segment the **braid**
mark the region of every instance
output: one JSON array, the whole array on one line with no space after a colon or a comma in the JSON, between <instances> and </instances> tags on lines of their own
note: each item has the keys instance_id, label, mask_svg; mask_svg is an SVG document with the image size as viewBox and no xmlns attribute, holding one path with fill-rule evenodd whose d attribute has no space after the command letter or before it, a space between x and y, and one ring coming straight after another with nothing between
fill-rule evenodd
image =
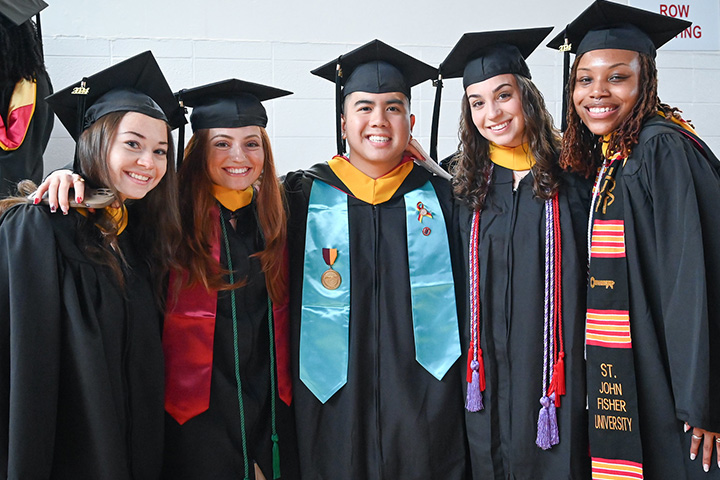
<instances>
[{"instance_id":1,"label":"braid","mask_svg":"<svg viewBox=\"0 0 720 480\"><path fill-rule=\"evenodd\" d=\"M13 85L23 78L32 81L39 75L45 73L45 69L38 35L34 22L29 20L18 26L7 26L2 22L0 22L0 61L0 84Z\"/></svg>"},{"instance_id":2,"label":"braid","mask_svg":"<svg viewBox=\"0 0 720 480\"><path fill-rule=\"evenodd\" d=\"M656 64L654 59L647 54L639 53L640 74L639 79L640 90L637 101L632 110L615 131L610 140L608 147L609 152L619 152L624 156L628 156L634 145L638 143L640 133L645 122L661 111L668 118L674 117L682 120L679 109L668 105L661 102L657 94L658 80ZM602 162L602 154L599 146L600 140L599 136L593 134L582 122L575 108L572 98L576 83L577 69L582 55L575 59L571 72L567 89L570 100L567 113L567 122L568 126L563 137L560 164L564 168L588 176L593 175Z\"/></svg>"}]
</instances>

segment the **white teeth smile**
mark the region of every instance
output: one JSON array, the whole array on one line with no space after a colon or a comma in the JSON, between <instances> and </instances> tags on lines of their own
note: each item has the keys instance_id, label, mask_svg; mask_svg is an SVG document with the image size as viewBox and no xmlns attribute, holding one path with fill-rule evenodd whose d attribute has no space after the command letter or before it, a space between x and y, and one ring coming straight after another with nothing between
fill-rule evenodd
<instances>
[{"instance_id":1,"label":"white teeth smile","mask_svg":"<svg viewBox=\"0 0 720 480\"><path fill-rule=\"evenodd\" d=\"M130 177L143 182L148 181L150 177L137 174L132 172L128 172L128 174Z\"/></svg>"},{"instance_id":2,"label":"white teeth smile","mask_svg":"<svg viewBox=\"0 0 720 480\"><path fill-rule=\"evenodd\" d=\"M225 169L228 173L233 174L243 174L250 170L249 169L248 167L243 167L241 168L227 168Z\"/></svg>"},{"instance_id":3,"label":"white teeth smile","mask_svg":"<svg viewBox=\"0 0 720 480\"><path fill-rule=\"evenodd\" d=\"M488 128L492 131L497 131L501 130L507 126L510 122L511 121L507 121L493 126L491 126Z\"/></svg>"},{"instance_id":4,"label":"white teeth smile","mask_svg":"<svg viewBox=\"0 0 720 480\"><path fill-rule=\"evenodd\" d=\"M598 114L601 113L606 113L611 111L615 109L612 107L589 107L588 110L592 113Z\"/></svg>"},{"instance_id":5,"label":"white teeth smile","mask_svg":"<svg viewBox=\"0 0 720 480\"><path fill-rule=\"evenodd\" d=\"M367 138L372 142L383 143L388 142L390 141L389 137L373 135L372 135Z\"/></svg>"}]
</instances>

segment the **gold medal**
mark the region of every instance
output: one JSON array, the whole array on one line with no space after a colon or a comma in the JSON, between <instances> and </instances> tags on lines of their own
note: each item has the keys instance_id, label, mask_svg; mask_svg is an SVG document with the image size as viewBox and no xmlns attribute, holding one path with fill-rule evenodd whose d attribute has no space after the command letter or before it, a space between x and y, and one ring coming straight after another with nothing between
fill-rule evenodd
<instances>
[{"instance_id":1,"label":"gold medal","mask_svg":"<svg viewBox=\"0 0 720 480\"><path fill-rule=\"evenodd\" d=\"M323 286L329 290L333 290L337 289L340 285L342 280L340 274L336 271L331 268L323 273L321 277L321 282Z\"/></svg>"},{"instance_id":2,"label":"gold medal","mask_svg":"<svg viewBox=\"0 0 720 480\"><path fill-rule=\"evenodd\" d=\"M322 251L324 261L330 268L323 273L321 277L321 282L324 287L329 290L334 290L338 288L342 281L341 275L336 271L332 267L338 255L337 249L331 248L323 248Z\"/></svg>"}]
</instances>

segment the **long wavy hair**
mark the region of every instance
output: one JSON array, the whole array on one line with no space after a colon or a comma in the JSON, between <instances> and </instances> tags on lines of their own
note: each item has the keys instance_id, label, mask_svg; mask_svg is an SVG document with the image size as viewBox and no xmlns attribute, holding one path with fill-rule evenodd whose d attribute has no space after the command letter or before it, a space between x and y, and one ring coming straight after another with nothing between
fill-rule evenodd
<instances>
[{"instance_id":1,"label":"long wavy hair","mask_svg":"<svg viewBox=\"0 0 720 480\"><path fill-rule=\"evenodd\" d=\"M668 118L674 117L682 120L680 109L661 103L657 92L658 80L655 60L647 54L639 53L640 74L638 78L640 89L637 101L629 114L621 123L611 137L607 152L620 153L624 156L628 156L632 148L637 142L644 123L660 111ZM595 173L602 163L602 150L600 146L601 137L592 133L580 119L572 99L576 84L578 64L584 55L580 55L574 60L567 88L568 95L567 128L563 136L560 163L561 167L581 174L587 177Z\"/></svg>"},{"instance_id":2,"label":"long wavy hair","mask_svg":"<svg viewBox=\"0 0 720 480\"><path fill-rule=\"evenodd\" d=\"M167 152L167 171L157 186L141 199L125 201L130 223L128 231L132 237L138 254L151 273L155 296L159 307L164 305L164 285L168 271L174 266L173 255L180 238L180 224L177 201L177 182L174 164L171 159L175 158L170 126L167 126L168 147ZM77 215L78 229L76 240L83 251L95 263L109 267L118 284L124 289L124 270L127 266L118 241L119 223L104 209L98 209L85 215ZM84 177L89 185L108 188L118 198L118 191L112 183L107 161L109 152L118 130L119 124L127 112L113 112L102 117L82 133L77 143L78 173ZM2 201L0 212L15 204L28 202L27 197L12 197ZM27 191L27 183L18 190Z\"/></svg>"},{"instance_id":3,"label":"long wavy hair","mask_svg":"<svg viewBox=\"0 0 720 480\"><path fill-rule=\"evenodd\" d=\"M547 110L543 96L531 80L521 75L513 74L520 93L525 127L524 138L536 162L531 170L533 177L533 192L536 197L545 200L552 198L558 190L561 170L557 162L560 139L558 131L554 128L552 118ZM492 164L489 153L490 142L482 136L473 122L471 109L466 93L462 99L458 152L453 160L453 185L455 193L466 205L474 210L481 210L484 205L489 187Z\"/></svg>"},{"instance_id":4,"label":"long wavy hair","mask_svg":"<svg viewBox=\"0 0 720 480\"><path fill-rule=\"evenodd\" d=\"M29 20L17 26L6 26L4 22L0 21L0 60L0 85L11 85L16 83L22 78L32 82L39 74L46 73L38 35L34 22Z\"/></svg>"},{"instance_id":5,"label":"long wavy hair","mask_svg":"<svg viewBox=\"0 0 720 480\"><path fill-rule=\"evenodd\" d=\"M247 279L242 278L234 284L227 283L222 276L228 273L221 268L211 254L211 245L217 241L218 219L207 214L218 203L213 194L213 183L208 172L209 129L200 129L192 136L185 150L185 157L179 172L183 240L176 253L177 262L188 274L188 285L201 284L208 290L230 290L243 285ZM253 255L259 258L264 273L268 292L273 302L280 302L286 297L287 283L283 268L284 254L287 231L287 219L284 192L277 178L270 141L265 128L260 128L264 153L263 170L258 182L257 201L257 216L265 245L263 250Z\"/></svg>"}]
</instances>

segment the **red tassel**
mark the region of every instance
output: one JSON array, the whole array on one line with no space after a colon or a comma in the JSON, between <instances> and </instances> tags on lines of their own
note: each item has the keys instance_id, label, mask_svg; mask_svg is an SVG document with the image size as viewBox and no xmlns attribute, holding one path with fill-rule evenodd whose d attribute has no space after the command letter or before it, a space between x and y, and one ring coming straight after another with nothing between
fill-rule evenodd
<instances>
[{"instance_id":1,"label":"red tassel","mask_svg":"<svg viewBox=\"0 0 720 480\"><path fill-rule=\"evenodd\" d=\"M484 362L482 354L482 349L478 349L478 356L477 360L479 365L478 369L480 391L484 391L486 386L485 379L484 366ZM472 364L474 353L472 345L469 348L468 353L466 381L469 384L473 383L472 374L473 373Z\"/></svg>"},{"instance_id":2,"label":"red tassel","mask_svg":"<svg viewBox=\"0 0 720 480\"><path fill-rule=\"evenodd\" d=\"M548 395L551 393L555 393L555 405L558 409L560 406L560 397L566 393L564 360L564 352L560 352L558 362L554 365L550 388L549 387Z\"/></svg>"}]
</instances>

